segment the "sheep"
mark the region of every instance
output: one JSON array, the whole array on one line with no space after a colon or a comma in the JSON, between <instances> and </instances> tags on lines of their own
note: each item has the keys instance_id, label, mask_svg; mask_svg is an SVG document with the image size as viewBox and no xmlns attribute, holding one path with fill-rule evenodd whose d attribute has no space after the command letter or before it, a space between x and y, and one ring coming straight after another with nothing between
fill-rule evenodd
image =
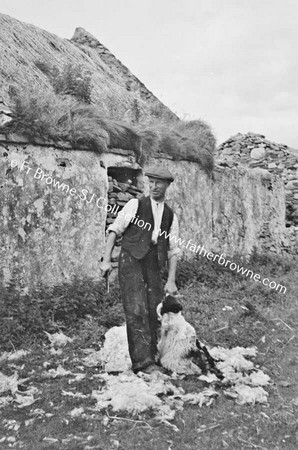
<instances>
[{"instance_id":1,"label":"sheep","mask_svg":"<svg viewBox=\"0 0 298 450\"><path fill-rule=\"evenodd\" d=\"M161 323L156 361L169 371L168 375L158 372L148 375L141 372L137 374L131 373L131 363L129 355L125 324L119 327L114 327L107 332L104 347L84 363L89 366L101 364L107 372L120 374L115 377L107 373L100 375L108 383L105 389L95 392L99 408L107 407L110 403L114 409L138 410L142 411L153 404L162 408L168 405L162 405L159 399L152 398L153 391L161 393L168 389L165 384L172 375L175 379L175 374L190 375L195 375L201 380L223 388L226 395L235 399L240 404L267 403L268 393L261 387L269 384L270 377L259 370L255 371L253 362L246 360L244 356L255 356L257 348L246 348L238 347L231 349L216 347L209 350L197 338L195 328L185 320L182 314L182 307L174 297L168 295L165 299L157 308L157 315ZM190 401L201 406L204 402L210 404L209 396L219 395L212 387L201 392L183 395L176 393L182 401Z\"/></svg>"},{"instance_id":2,"label":"sheep","mask_svg":"<svg viewBox=\"0 0 298 450\"><path fill-rule=\"evenodd\" d=\"M194 327L186 321L182 314L182 305L173 297L168 295L162 303L157 306L157 316L161 322L160 333L157 346L158 352L156 356L156 362L158 362L166 369L172 372L189 375L194 374L198 375L207 373L206 364L202 357L202 353L206 354L209 365L212 369L212 358L205 347L198 341ZM106 372L113 372L126 371L131 369L131 363L128 350L126 327L127 326L123 325L119 327L114 327L107 332L105 336L105 344L96 357L98 361L104 368ZM86 358L92 357L91 366L95 356L90 355ZM215 363L213 365L215 369Z\"/></svg>"},{"instance_id":3,"label":"sheep","mask_svg":"<svg viewBox=\"0 0 298 450\"><path fill-rule=\"evenodd\" d=\"M180 312L176 313L170 312L164 314L161 318L161 327L160 338L157 346L158 350L158 359L163 367L173 372L187 374L202 374L201 370L188 356L191 352L196 350L196 333L194 329L185 319Z\"/></svg>"},{"instance_id":4,"label":"sheep","mask_svg":"<svg viewBox=\"0 0 298 450\"><path fill-rule=\"evenodd\" d=\"M187 374L201 374L202 370L194 363L189 355L197 350L196 338L196 332L193 326L186 321L182 314L182 305L179 304L174 297L167 295L163 303L159 304L157 308L157 316L161 322L160 335L157 347L158 351L157 358L163 367L173 372Z\"/></svg>"},{"instance_id":5,"label":"sheep","mask_svg":"<svg viewBox=\"0 0 298 450\"><path fill-rule=\"evenodd\" d=\"M185 320L182 314L182 306L172 295L167 295L164 301L157 306L157 317L161 321L160 336L158 343L158 353L157 358L163 367L173 372L189 375L194 374L207 374L207 368L216 375L218 379L222 379L223 375L220 370L216 367L216 360L210 354L207 348L197 338L196 332L193 326Z\"/></svg>"}]
</instances>

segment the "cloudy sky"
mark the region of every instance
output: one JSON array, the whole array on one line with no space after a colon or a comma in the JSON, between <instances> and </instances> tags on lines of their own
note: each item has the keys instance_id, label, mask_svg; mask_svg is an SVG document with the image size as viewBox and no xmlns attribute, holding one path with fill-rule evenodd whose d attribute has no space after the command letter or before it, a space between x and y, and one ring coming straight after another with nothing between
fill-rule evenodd
<instances>
[{"instance_id":1,"label":"cloudy sky","mask_svg":"<svg viewBox=\"0 0 298 450\"><path fill-rule=\"evenodd\" d=\"M0 12L40 27L65 38L71 38L76 27L83 27L95 36L143 82L160 99L182 118L189 119L202 118L211 125L220 143L238 132L252 131L263 134L271 140L298 148L298 0L53 0L49 1L31 0L0 0Z\"/></svg>"}]
</instances>

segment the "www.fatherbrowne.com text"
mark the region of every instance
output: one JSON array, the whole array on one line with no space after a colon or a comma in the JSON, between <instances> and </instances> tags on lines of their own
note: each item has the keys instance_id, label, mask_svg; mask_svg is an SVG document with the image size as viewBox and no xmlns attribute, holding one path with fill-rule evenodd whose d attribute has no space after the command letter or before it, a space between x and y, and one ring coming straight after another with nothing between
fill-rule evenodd
<instances>
[{"instance_id":1,"label":"www.fatherbrowne.com text","mask_svg":"<svg viewBox=\"0 0 298 450\"><path fill-rule=\"evenodd\" d=\"M165 238L175 242L179 247L193 252L203 256L210 260L216 261L219 265L227 267L231 270L250 278L262 283L264 285L279 292L286 293L286 287L273 281L271 281L267 278L261 278L260 274L254 272L237 264L226 258L221 254L214 253L205 249L203 245L196 245L190 238L186 244L185 240L164 231L159 230L159 234L160 236L164 235ZM95 193L91 194L87 189L76 190L78 189L71 187L65 183L58 180L47 174L40 168L34 169L30 167L26 161L23 161L18 169L22 172L24 171L28 174L30 173L35 179L39 179L49 185L73 197L76 197L88 204L95 203L98 208L114 214L124 215L123 211L119 211L119 205L108 205L106 197L96 197ZM137 217L133 217L129 214L125 214L124 218L128 222L132 222L142 228L150 231L151 227L151 224L142 220ZM13 160L11 162L11 167L14 168L19 166L19 161Z\"/></svg>"},{"instance_id":2,"label":"www.fatherbrowne.com text","mask_svg":"<svg viewBox=\"0 0 298 450\"><path fill-rule=\"evenodd\" d=\"M262 283L264 285L279 292L286 293L286 287L273 281L271 281L267 278L261 278L261 275L241 266L224 257L223 254L214 253L205 249L203 245L195 245L190 238L185 244L185 240L171 234L164 231L159 230L159 234L160 236L164 235L165 238L178 244L180 248L187 249L192 252L196 253L205 257L209 260L217 261L218 264L225 267L229 267L230 270L235 271L240 274L247 277L250 276L250 278Z\"/></svg>"}]
</instances>

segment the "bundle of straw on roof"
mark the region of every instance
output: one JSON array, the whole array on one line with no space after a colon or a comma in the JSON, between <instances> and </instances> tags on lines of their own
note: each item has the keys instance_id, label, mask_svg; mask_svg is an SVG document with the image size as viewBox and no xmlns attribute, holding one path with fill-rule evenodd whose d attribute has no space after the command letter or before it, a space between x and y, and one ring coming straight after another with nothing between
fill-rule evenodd
<instances>
[{"instance_id":1,"label":"bundle of straw on roof","mask_svg":"<svg viewBox=\"0 0 298 450\"><path fill-rule=\"evenodd\" d=\"M120 148L126 150L133 150L137 156L140 155L141 138L131 125L119 121L115 121L102 115L94 106L80 104L76 109L75 114L82 117L86 119L89 118L93 122L95 126L102 130L106 132L108 136L108 148Z\"/></svg>"},{"instance_id":2,"label":"bundle of straw on roof","mask_svg":"<svg viewBox=\"0 0 298 450\"><path fill-rule=\"evenodd\" d=\"M44 140L64 141L68 141L76 148L84 148L96 151L100 153L107 151L110 139L109 135L103 127L99 126L94 117L95 114L91 111L84 110L79 102L70 96L64 97L56 95L52 90L44 90L38 86L29 87L25 85L23 88L19 86L15 88L12 94L12 107L14 114L14 121L12 125L13 130L26 136L30 139L38 137Z\"/></svg>"},{"instance_id":3,"label":"bundle of straw on roof","mask_svg":"<svg viewBox=\"0 0 298 450\"><path fill-rule=\"evenodd\" d=\"M74 148L86 149L95 151L99 153L107 152L110 141L110 137L107 131L97 125L91 117L87 117L83 115L75 113L77 112L73 110L73 113L69 129L69 135L65 138L70 141Z\"/></svg>"},{"instance_id":4,"label":"bundle of straw on roof","mask_svg":"<svg viewBox=\"0 0 298 450\"><path fill-rule=\"evenodd\" d=\"M13 126L14 130L31 138L41 138L45 140L50 139L56 141L68 141L76 148L91 150L101 153L108 151L108 148L119 148L129 150L134 150L138 159L141 153L141 138L132 126L106 118L102 114L97 108L91 105L85 105L70 96L64 96L56 95L51 89L45 90L38 86L29 87L25 85L24 87L18 87L14 89L12 96L12 107L14 114L14 122Z\"/></svg>"},{"instance_id":5,"label":"bundle of straw on roof","mask_svg":"<svg viewBox=\"0 0 298 450\"><path fill-rule=\"evenodd\" d=\"M142 148L145 154L150 155L157 155L163 153L167 154L177 160L185 160L198 162L209 175L212 171L214 166L214 155L216 140L209 126L203 121L198 120L188 122L177 122L173 124L145 128L140 130L140 135L142 138Z\"/></svg>"},{"instance_id":6,"label":"bundle of straw on roof","mask_svg":"<svg viewBox=\"0 0 298 450\"><path fill-rule=\"evenodd\" d=\"M186 122L178 121L153 125L141 125L137 128L130 124L113 120L104 116L98 108L92 105L86 105L69 96L56 95L52 89L45 90L39 86L28 86L25 82L24 86L17 86L12 92L12 109L14 113L14 120L12 126L14 131L26 135L30 138L38 137L46 140L50 139L56 141L69 141L74 148L90 150L100 153L107 152L109 148L120 148L126 150L131 150L135 152L137 160L142 166L150 156L166 154L177 160L185 160L198 162L207 173L211 174L214 164L213 155L215 148L215 138L209 126L205 122L198 120Z\"/></svg>"}]
</instances>

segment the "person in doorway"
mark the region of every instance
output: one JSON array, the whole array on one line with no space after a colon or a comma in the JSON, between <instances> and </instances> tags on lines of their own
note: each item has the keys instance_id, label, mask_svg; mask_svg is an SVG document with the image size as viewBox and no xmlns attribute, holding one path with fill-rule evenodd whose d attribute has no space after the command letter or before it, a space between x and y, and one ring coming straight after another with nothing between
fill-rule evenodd
<instances>
[{"instance_id":1,"label":"person in doorway","mask_svg":"<svg viewBox=\"0 0 298 450\"><path fill-rule=\"evenodd\" d=\"M141 199L131 199L118 214L113 224L108 227L108 234L105 252L100 267L101 273L104 277L111 269L111 257L117 236L122 236L121 252L119 258L119 281L124 311L126 318L128 345L132 364L132 370L136 373L140 371L151 374L156 371L164 371L156 362L159 321L157 317L156 308L158 304L162 302L163 294L161 279L161 270L168 264L168 278L163 290L171 295L175 295L177 291L175 280L177 257L180 251L177 242L179 231L178 220L171 208L165 202L166 190L174 178L170 171L161 167L153 167L144 172L149 179L149 189L150 195ZM169 240L169 235L174 238Z\"/></svg>"}]
</instances>

